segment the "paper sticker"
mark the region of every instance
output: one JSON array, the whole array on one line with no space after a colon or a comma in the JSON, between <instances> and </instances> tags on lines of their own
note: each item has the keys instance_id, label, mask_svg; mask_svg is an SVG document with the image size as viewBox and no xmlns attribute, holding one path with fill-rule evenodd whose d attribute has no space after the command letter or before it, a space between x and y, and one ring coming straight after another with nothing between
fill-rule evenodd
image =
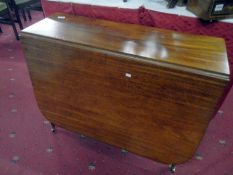
<instances>
[{"instance_id":1,"label":"paper sticker","mask_svg":"<svg viewBox=\"0 0 233 175\"><path fill-rule=\"evenodd\" d=\"M132 75L129 73L125 73L125 75L126 77L131 78Z\"/></svg>"},{"instance_id":2,"label":"paper sticker","mask_svg":"<svg viewBox=\"0 0 233 175\"><path fill-rule=\"evenodd\" d=\"M217 11L222 11L224 6L224 4L217 4L215 7L214 11L216 12Z\"/></svg>"},{"instance_id":3,"label":"paper sticker","mask_svg":"<svg viewBox=\"0 0 233 175\"><path fill-rule=\"evenodd\" d=\"M65 19L67 17L63 16L57 16L58 19Z\"/></svg>"}]
</instances>

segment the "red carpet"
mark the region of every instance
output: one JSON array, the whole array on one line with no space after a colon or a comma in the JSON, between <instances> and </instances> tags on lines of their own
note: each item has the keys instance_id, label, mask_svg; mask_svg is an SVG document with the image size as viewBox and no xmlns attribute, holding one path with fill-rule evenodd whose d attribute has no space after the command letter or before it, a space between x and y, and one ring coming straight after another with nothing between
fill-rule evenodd
<instances>
[{"instance_id":1,"label":"red carpet","mask_svg":"<svg viewBox=\"0 0 233 175\"><path fill-rule=\"evenodd\" d=\"M4 33L0 35L0 175L90 175L94 174L99 175L168 175L167 166L135 155L119 149L115 148L79 134L70 132L59 128L56 134L50 133L50 125L41 114L36 104L20 43L15 40L11 27L5 25L1 25ZM233 90L231 90L221 109L212 121L196 154L190 161L177 167L177 175L233 175L233 124ZM230 30L233 26L226 24L230 28L225 28L224 32L218 31L220 35L226 35L232 37ZM183 30L194 29L193 26L199 26L199 23L192 23L183 28L178 29ZM228 50L231 59L232 57L232 38L228 41ZM36 21L42 18L41 13L34 13L32 18ZM216 29L220 29L221 23L215 23ZM165 22L168 25L174 26L174 29L178 28L175 24ZM162 20L162 17L154 16L154 17ZM27 23L24 25L29 25L32 23ZM158 21L154 24L158 25ZM203 28L200 32L206 29Z\"/></svg>"}]
</instances>

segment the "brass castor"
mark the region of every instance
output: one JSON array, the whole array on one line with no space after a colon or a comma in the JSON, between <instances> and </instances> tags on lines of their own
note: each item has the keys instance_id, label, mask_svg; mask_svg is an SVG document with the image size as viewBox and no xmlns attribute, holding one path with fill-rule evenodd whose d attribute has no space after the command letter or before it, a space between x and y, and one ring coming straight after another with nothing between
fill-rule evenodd
<instances>
[{"instance_id":1,"label":"brass castor","mask_svg":"<svg viewBox=\"0 0 233 175\"><path fill-rule=\"evenodd\" d=\"M51 130L54 134L56 132L56 128L54 123L51 123Z\"/></svg>"},{"instance_id":2,"label":"brass castor","mask_svg":"<svg viewBox=\"0 0 233 175\"><path fill-rule=\"evenodd\" d=\"M171 173L175 173L176 169L176 165L172 164L169 165L169 170Z\"/></svg>"}]
</instances>

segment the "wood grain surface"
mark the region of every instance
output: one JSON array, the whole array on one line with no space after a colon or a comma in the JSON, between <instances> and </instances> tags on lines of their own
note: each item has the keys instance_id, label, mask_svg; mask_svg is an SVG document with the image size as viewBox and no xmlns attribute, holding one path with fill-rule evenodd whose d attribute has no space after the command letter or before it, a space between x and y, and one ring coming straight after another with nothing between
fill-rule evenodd
<instances>
[{"instance_id":1,"label":"wood grain surface","mask_svg":"<svg viewBox=\"0 0 233 175\"><path fill-rule=\"evenodd\" d=\"M122 148L137 154L163 163L172 163L179 164L191 159L200 142L221 98L229 80L229 71L224 41L218 38L187 35L170 31L134 25L111 22L101 20L57 14L60 16L66 16L65 20L58 19L56 15L25 29L22 33L21 40L24 50L36 98L41 111L48 120L64 128L90 136L109 144ZM126 43L131 43L129 48Z\"/></svg>"},{"instance_id":2,"label":"wood grain surface","mask_svg":"<svg viewBox=\"0 0 233 175\"><path fill-rule=\"evenodd\" d=\"M157 29L138 25L118 23L104 20L93 19L84 17L72 16L61 14L56 15L43 20L23 30L26 33L74 43L81 45L115 52L139 57L142 59L146 59L180 65L197 69L223 74L229 74L229 70L224 39L197 35L184 34L167 30ZM57 18L65 16L65 19Z\"/></svg>"}]
</instances>

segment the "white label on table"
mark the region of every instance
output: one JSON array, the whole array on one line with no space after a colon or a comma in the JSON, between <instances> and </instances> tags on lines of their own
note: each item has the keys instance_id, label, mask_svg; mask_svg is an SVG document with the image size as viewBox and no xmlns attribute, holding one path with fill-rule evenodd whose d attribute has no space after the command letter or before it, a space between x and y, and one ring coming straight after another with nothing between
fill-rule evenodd
<instances>
[{"instance_id":1,"label":"white label on table","mask_svg":"<svg viewBox=\"0 0 233 175\"><path fill-rule=\"evenodd\" d=\"M57 16L58 19L65 19L67 17L63 16Z\"/></svg>"},{"instance_id":2,"label":"white label on table","mask_svg":"<svg viewBox=\"0 0 233 175\"><path fill-rule=\"evenodd\" d=\"M125 73L125 75L126 77L131 78L132 75L129 73Z\"/></svg>"},{"instance_id":3,"label":"white label on table","mask_svg":"<svg viewBox=\"0 0 233 175\"><path fill-rule=\"evenodd\" d=\"M217 11L222 11L224 6L224 4L217 4L215 7L214 11L216 12Z\"/></svg>"}]
</instances>

